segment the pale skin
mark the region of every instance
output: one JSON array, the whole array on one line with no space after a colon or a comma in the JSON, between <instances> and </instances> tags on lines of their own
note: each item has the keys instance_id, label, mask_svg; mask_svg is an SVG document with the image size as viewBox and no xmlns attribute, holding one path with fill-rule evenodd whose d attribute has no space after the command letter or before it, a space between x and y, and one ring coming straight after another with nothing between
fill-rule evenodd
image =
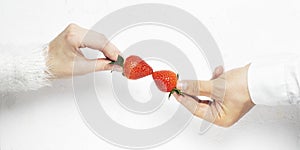
<instances>
[{"instance_id":1,"label":"pale skin","mask_svg":"<svg viewBox=\"0 0 300 150\"><path fill-rule=\"evenodd\" d=\"M210 104L199 103L188 97L175 94L173 94L178 101L196 116L214 123L214 124L225 127L229 127L235 123L255 105L252 101L249 94L247 80L247 73L250 65L236 69L223 73L223 68L217 68L214 73L212 80L206 81L200 81L190 80L178 81L177 88L186 93L197 96L208 96L216 100ZM47 59L46 63L49 69L49 72L52 76L52 78L65 78L78 75L82 75L96 71L112 70L114 66L108 63L116 60L120 52L114 45L107 40L103 34L88 30L74 24L71 24L53 40L49 44ZM89 59L84 56L80 48L84 48L87 47L98 51L104 54L105 58ZM225 94L224 96L214 92L214 87L218 85L220 82L225 84Z\"/></svg>"},{"instance_id":2,"label":"pale skin","mask_svg":"<svg viewBox=\"0 0 300 150\"><path fill-rule=\"evenodd\" d=\"M192 113L196 116L211 122L215 124L223 127L227 127L231 126L235 123L244 115L255 105L252 101L249 94L247 80L247 75L248 69L250 65L246 65L246 66L239 68L234 69L227 72L223 73L223 69L219 67L215 71L212 80L207 81L203 81L189 80L178 81L177 88L188 94L199 96L206 96L216 100L210 104L199 103L192 99L186 96L182 96L175 94L174 95L176 99ZM214 86L218 87L219 83L225 83L224 90L224 95L219 93L214 93Z\"/></svg>"},{"instance_id":3,"label":"pale skin","mask_svg":"<svg viewBox=\"0 0 300 150\"><path fill-rule=\"evenodd\" d=\"M107 39L104 35L90 30L85 29L75 24L71 24L66 27L64 31L58 35L55 39L50 42L48 52L47 64L49 68L49 72L52 74L53 78L65 78L78 75L82 75L96 71L111 70L114 66L108 63L116 60L120 51L111 43ZM84 48L87 47L93 49L103 53L106 58L91 59L87 59L83 54L80 48ZM76 68L73 70L75 64Z\"/></svg>"}]
</instances>

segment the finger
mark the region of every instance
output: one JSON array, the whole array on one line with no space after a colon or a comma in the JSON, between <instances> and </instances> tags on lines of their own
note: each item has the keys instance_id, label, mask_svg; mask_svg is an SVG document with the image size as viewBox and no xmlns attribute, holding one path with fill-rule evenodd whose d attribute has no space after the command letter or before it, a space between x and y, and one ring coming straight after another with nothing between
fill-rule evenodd
<instances>
[{"instance_id":1,"label":"finger","mask_svg":"<svg viewBox=\"0 0 300 150\"><path fill-rule=\"evenodd\" d=\"M123 67L118 65L113 65L112 71L114 71L118 72L123 73Z\"/></svg>"},{"instance_id":2,"label":"finger","mask_svg":"<svg viewBox=\"0 0 300 150\"><path fill-rule=\"evenodd\" d=\"M216 123L219 122L222 117L223 114L224 116L224 112L220 104L215 102L210 104L200 103L195 102L194 100L188 97L179 95L175 93L173 95L178 102L180 103L194 115L200 118L212 123ZM206 125L201 126L202 130L205 129L207 129Z\"/></svg>"},{"instance_id":3,"label":"finger","mask_svg":"<svg viewBox=\"0 0 300 150\"><path fill-rule=\"evenodd\" d=\"M211 106L207 105L209 104L199 103L192 99L186 96L179 95L175 93L173 95L178 102L180 103L194 115L203 119L205 119L208 109Z\"/></svg>"},{"instance_id":4,"label":"finger","mask_svg":"<svg viewBox=\"0 0 300 150\"><path fill-rule=\"evenodd\" d=\"M177 82L177 88L181 90L183 92L193 95L198 96L203 95L201 96L206 96L210 97L212 90L212 81L208 81L192 80L182 80Z\"/></svg>"},{"instance_id":5,"label":"finger","mask_svg":"<svg viewBox=\"0 0 300 150\"><path fill-rule=\"evenodd\" d=\"M108 42L104 47L102 50L103 54L108 58L111 60L116 61L118 57L119 54L120 56L120 52L116 46L110 42Z\"/></svg>"},{"instance_id":6,"label":"finger","mask_svg":"<svg viewBox=\"0 0 300 150\"><path fill-rule=\"evenodd\" d=\"M217 78L221 75L223 74L224 70L225 69L221 66L217 66L219 67L216 67L213 73L212 79L216 79Z\"/></svg>"},{"instance_id":7,"label":"finger","mask_svg":"<svg viewBox=\"0 0 300 150\"><path fill-rule=\"evenodd\" d=\"M114 66L114 65L109 64L111 61L107 59L103 58L101 58L97 59L89 60L90 63L94 65L94 70L92 71L97 71L112 70Z\"/></svg>"},{"instance_id":8,"label":"finger","mask_svg":"<svg viewBox=\"0 0 300 150\"><path fill-rule=\"evenodd\" d=\"M99 50L108 58L111 60L112 60L116 61L118 56L120 52L117 47L108 40L104 35L97 32L90 30L88 31L85 29L82 30L86 30L86 32L85 36L82 41L81 46L82 47L86 47Z\"/></svg>"}]
</instances>

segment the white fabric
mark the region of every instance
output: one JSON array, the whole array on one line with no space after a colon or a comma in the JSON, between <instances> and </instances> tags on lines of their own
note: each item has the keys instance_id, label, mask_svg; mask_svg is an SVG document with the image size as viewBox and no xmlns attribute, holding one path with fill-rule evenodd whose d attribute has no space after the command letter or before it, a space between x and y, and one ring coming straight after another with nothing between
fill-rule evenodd
<instances>
[{"instance_id":1,"label":"white fabric","mask_svg":"<svg viewBox=\"0 0 300 150\"><path fill-rule=\"evenodd\" d=\"M300 87L299 83L300 79L300 57L296 56L291 57L287 57L281 60L274 58L272 60L258 61L253 62L250 66L248 73L248 86L250 94L252 100L255 104L272 105L298 104L300 103Z\"/></svg>"},{"instance_id":2,"label":"white fabric","mask_svg":"<svg viewBox=\"0 0 300 150\"><path fill-rule=\"evenodd\" d=\"M47 71L46 60L46 56L48 47L47 45L31 51L23 47L18 47L19 50L22 50L18 53L14 52L14 49L9 46L1 46L0 49L0 93L14 92L18 92L32 90L36 90L42 87L50 85L49 79L50 75Z\"/></svg>"}]
</instances>

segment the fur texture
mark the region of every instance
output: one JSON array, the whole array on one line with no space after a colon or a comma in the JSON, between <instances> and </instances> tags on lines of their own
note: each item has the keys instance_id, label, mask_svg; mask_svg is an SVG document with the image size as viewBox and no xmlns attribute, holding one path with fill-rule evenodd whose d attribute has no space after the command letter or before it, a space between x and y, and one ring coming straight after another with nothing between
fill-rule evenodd
<instances>
[{"instance_id":1,"label":"fur texture","mask_svg":"<svg viewBox=\"0 0 300 150\"><path fill-rule=\"evenodd\" d=\"M23 91L36 90L42 87L51 85L49 79L51 76L48 71L46 64L46 57L48 46L46 45L32 51L28 51L25 49L20 49L25 54L19 53L15 55L13 47L8 50L0 49L0 93L13 92L19 92Z\"/></svg>"}]
</instances>

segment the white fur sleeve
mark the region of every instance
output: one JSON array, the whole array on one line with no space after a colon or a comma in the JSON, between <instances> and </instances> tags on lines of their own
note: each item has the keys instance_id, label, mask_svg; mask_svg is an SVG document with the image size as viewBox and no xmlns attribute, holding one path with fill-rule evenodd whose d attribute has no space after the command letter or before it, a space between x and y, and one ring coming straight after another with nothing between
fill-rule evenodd
<instances>
[{"instance_id":1,"label":"white fur sleeve","mask_svg":"<svg viewBox=\"0 0 300 150\"><path fill-rule=\"evenodd\" d=\"M23 47L13 48L10 46L0 46L0 93L13 92L19 92L23 91L36 90L42 87L50 85L48 69L46 65L46 56L48 47L47 45L41 47L34 50L29 50Z\"/></svg>"}]
</instances>

